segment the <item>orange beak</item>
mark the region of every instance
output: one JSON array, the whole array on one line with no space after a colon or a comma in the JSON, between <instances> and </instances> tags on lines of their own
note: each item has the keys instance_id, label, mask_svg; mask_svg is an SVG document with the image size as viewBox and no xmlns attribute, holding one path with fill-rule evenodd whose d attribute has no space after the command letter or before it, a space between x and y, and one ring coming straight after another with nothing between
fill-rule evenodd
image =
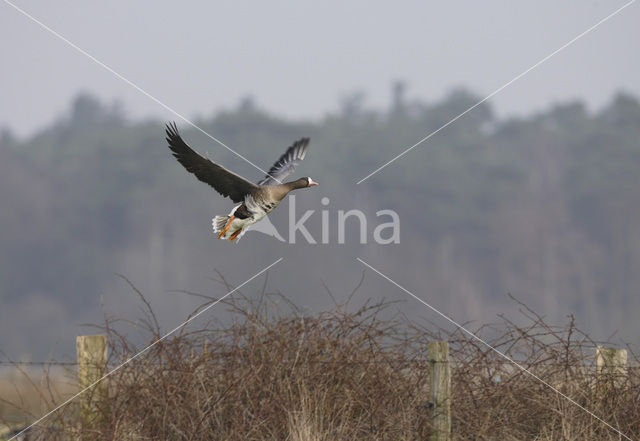
<instances>
[{"instance_id":1,"label":"orange beak","mask_svg":"<svg viewBox=\"0 0 640 441\"><path fill-rule=\"evenodd\" d=\"M314 186L320 185L319 184L311 179L309 179L309 187Z\"/></svg>"}]
</instances>

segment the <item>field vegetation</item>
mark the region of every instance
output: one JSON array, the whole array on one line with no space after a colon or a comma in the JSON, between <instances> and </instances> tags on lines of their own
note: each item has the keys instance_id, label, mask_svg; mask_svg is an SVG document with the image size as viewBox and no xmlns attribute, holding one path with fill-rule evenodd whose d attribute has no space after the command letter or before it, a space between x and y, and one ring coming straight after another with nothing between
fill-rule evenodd
<instances>
[{"instance_id":1,"label":"field vegetation","mask_svg":"<svg viewBox=\"0 0 640 441\"><path fill-rule=\"evenodd\" d=\"M64 440L78 438L97 440L424 440L430 435L433 407L429 400L429 367L426 344L435 340L448 340L450 345L452 381L452 433L455 440L619 440L621 435L461 330L439 328L431 323L417 324L394 312L393 303L366 304L356 308L346 303L316 314L305 314L285 297L263 293L257 300L241 296L224 303L232 319L229 325L191 324L151 348L147 353L120 368L108 378L108 399L96 400L92 389L33 428L28 439ZM521 316L514 321L503 316L499 322L472 329L492 346L518 361L522 366L634 440L640 435L640 381L635 354L631 353L626 375L596 377L593 356L595 344L570 318L564 326L552 326L521 303ZM25 369L0 383L2 422L17 427L8 415L26 415L33 420L74 392L75 368L69 368L64 376L49 369L35 382ZM109 336L109 370L117 366L163 335L149 303L145 313L134 325L146 333L146 343L136 344L127 335L123 321L108 317L100 329ZM81 405L89 400L96 411L91 419L82 416Z\"/></svg>"}]
</instances>

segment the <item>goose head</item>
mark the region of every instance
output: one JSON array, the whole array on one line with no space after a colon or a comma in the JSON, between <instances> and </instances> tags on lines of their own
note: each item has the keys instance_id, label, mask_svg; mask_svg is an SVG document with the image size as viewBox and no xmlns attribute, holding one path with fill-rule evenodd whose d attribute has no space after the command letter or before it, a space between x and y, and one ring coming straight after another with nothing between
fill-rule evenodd
<instances>
[{"instance_id":1,"label":"goose head","mask_svg":"<svg viewBox=\"0 0 640 441\"><path fill-rule=\"evenodd\" d=\"M305 188L314 186L318 185L318 183L314 181L309 177L304 177L298 179L294 181L291 181L285 184L289 189L289 191L297 189Z\"/></svg>"}]
</instances>

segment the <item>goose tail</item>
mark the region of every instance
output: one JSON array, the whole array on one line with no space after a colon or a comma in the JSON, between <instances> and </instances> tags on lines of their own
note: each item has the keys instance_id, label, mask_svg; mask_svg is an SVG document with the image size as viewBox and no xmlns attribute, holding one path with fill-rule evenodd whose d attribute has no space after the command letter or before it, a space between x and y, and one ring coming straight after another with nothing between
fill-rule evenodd
<instances>
[{"instance_id":1,"label":"goose tail","mask_svg":"<svg viewBox=\"0 0 640 441\"><path fill-rule=\"evenodd\" d=\"M228 215L219 216L215 216L212 221L213 232L217 235L219 239L224 237L226 240L231 233L229 230L230 224L234 219L234 212L241 206L239 205L234 207Z\"/></svg>"},{"instance_id":2,"label":"goose tail","mask_svg":"<svg viewBox=\"0 0 640 441\"><path fill-rule=\"evenodd\" d=\"M212 222L213 232L217 234L221 232L227 225L230 219L230 215L226 215L222 216L215 216L212 220Z\"/></svg>"}]
</instances>

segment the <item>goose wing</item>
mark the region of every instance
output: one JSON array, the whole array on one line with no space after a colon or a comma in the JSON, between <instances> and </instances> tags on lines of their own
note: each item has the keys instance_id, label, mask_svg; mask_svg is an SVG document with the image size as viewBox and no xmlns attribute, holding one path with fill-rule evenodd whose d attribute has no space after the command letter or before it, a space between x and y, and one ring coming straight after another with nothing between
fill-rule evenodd
<instances>
[{"instance_id":1,"label":"goose wing","mask_svg":"<svg viewBox=\"0 0 640 441\"><path fill-rule=\"evenodd\" d=\"M166 139L174 157L190 172L194 174L199 180L208 184L214 188L217 192L237 203L242 202L246 195L258 189L256 185L248 181L242 177L207 159L195 151L185 143L179 134L175 122L166 125Z\"/></svg>"},{"instance_id":2,"label":"goose wing","mask_svg":"<svg viewBox=\"0 0 640 441\"><path fill-rule=\"evenodd\" d=\"M282 183L285 178L294 172L295 168L300 164L306 155L309 143L309 138L302 138L289 147L286 151L275 163L271 168L268 173L262 180L258 182L258 185L274 185Z\"/></svg>"}]
</instances>

